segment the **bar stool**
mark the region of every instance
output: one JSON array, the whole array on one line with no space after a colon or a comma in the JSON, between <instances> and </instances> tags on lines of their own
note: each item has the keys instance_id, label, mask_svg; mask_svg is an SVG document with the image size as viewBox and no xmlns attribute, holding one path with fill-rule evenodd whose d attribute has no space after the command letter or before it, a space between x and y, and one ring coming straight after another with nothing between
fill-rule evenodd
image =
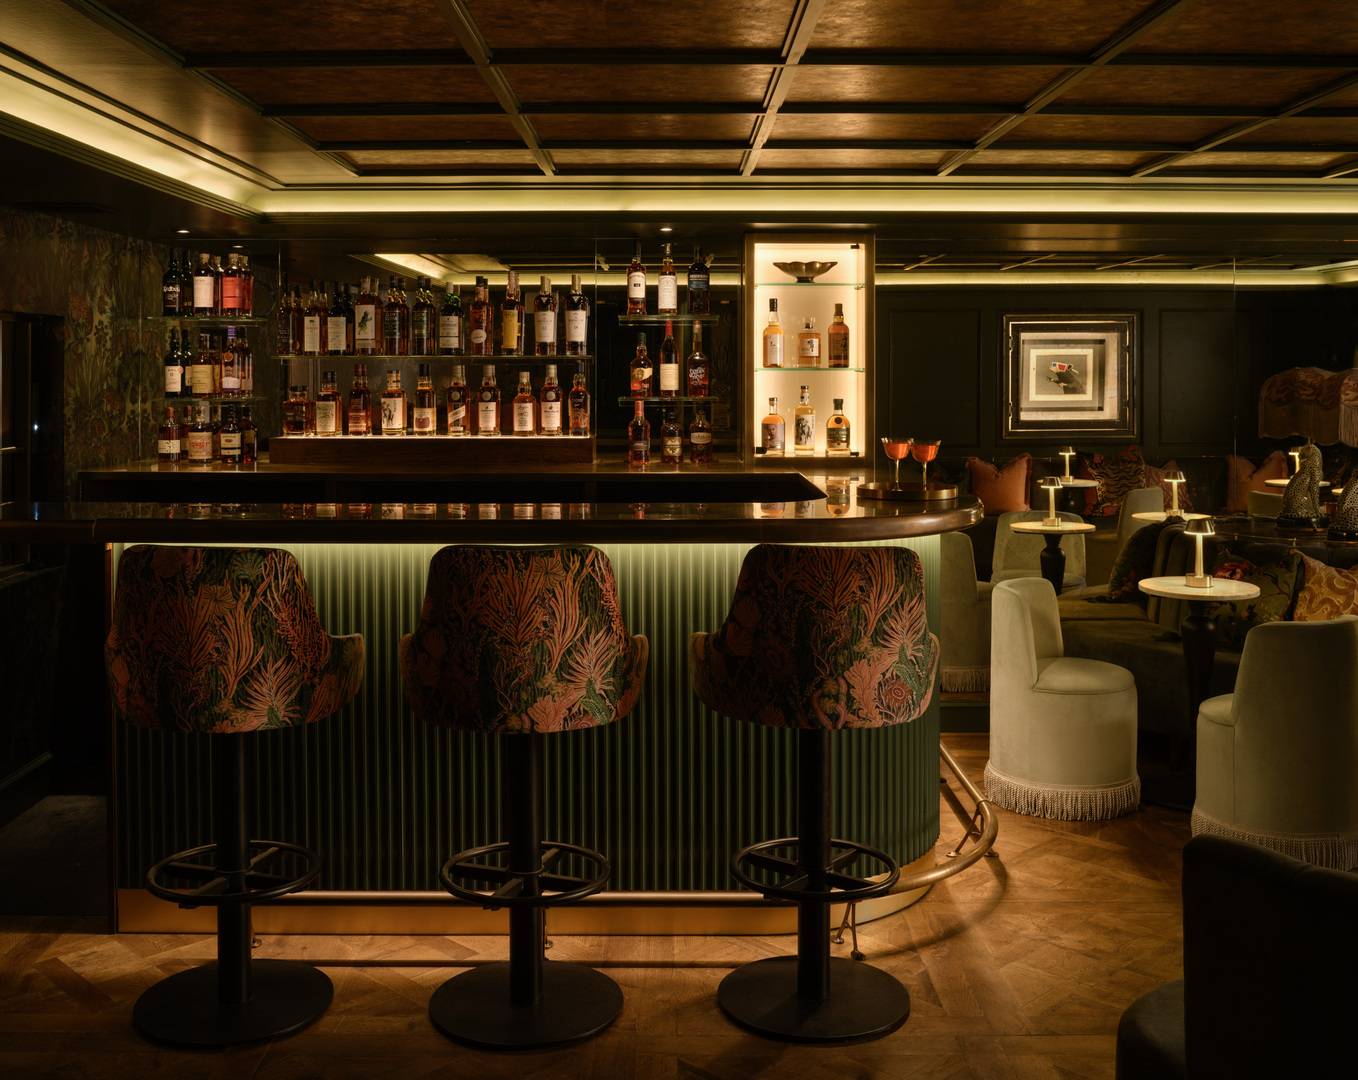
<instances>
[{"instance_id":1,"label":"bar stool","mask_svg":"<svg viewBox=\"0 0 1358 1080\"><path fill-rule=\"evenodd\" d=\"M246 804L246 743L249 733L312 723L335 713L356 694L363 677L364 643L360 635L333 637L323 629L296 559L283 549L149 546L128 547L120 559L112 627L106 642L106 661L116 715L132 726L213 737L212 752L215 842L178 852L151 866L145 884L151 894L185 908L217 907L217 961L164 978L137 998L132 1023L143 1035L160 1042L199 1048L254 1042L300 1030L326 1012L334 991L328 976L308 963L251 959L251 905L306 888L320 875L320 855L291 842L249 839Z\"/></svg>"},{"instance_id":2,"label":"bar stool","mask_svg":"<svg viewBox=\"0 0 1358 1080\"><path fill-rule=\"evenodd\" d=\"M544 1048L586 1038L608 1027L622 1010L622 992L612 979L588 966L544 960L544 909L582 899L602 889L611 873L606 856L578 845L541 839L541 735L602 726L630 713L639 698L649 651L646 637L629 635L622 619L612 567L604 553L593 547L515 547L451 546L437 552L431 562L423 607L416 631L401 638L399 654L407 698L416 717L431 724L506 737L501 758L502 807L509 841L474 847L454 855L441 869L442 883L453 896L491 910L509 908L510 961L476 968L449 979L434 994L428 1007L432 1023L447 1036L470 1045L494 1049ZM564 854L591 868L588 877L574 876L552 869ZM472 888L463 881L485 882L489 889Z\"/></svg>"},{"instance_id":3,"label":"bar stool","mask_svg":"<svg viewBox=\"0 0 1358 1080\"><path fill-rule=\"evenodd\" d=\"M735 969L719 984L718 1003L731 1020L760 1034L789 1041L830 1043L872 1039L892 1032L908 1018L910 1005L907 989L890 974L854 960L830 957L829 906L886 895L899 878L899 865L885 853L852 841L831 838L830 732L850 728L876 728L913 721L927 710L934 688L940 646L927 625L922 567L913 550L891 547L838 548L759 545L746 554L728 616L719 631L692 635L689 670L696 695L722 715L769 727L798 729L798 835L755 844L734 855L732 873L741 884L770 898L795 901L798 906L797 956L758 960ZM885 869L875 878L851 875L845 870L864 857ZM770 883L751 876L754 871L783 880Z\"/></svg>"}]
</instances>

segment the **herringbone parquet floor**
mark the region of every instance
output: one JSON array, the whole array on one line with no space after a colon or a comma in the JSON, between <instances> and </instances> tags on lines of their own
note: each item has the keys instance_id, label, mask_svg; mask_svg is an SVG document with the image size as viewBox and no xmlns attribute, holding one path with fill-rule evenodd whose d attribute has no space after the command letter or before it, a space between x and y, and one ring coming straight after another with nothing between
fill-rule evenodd
<instances>
[{"instance_id":1,"label":"herringbone parquet floor","mask_svg":"<svg viewBox=\"0 0 1358 1080\"><path fill-rule=\"evenodd\" d=\"M604 962L624 989L626 1005L618 1024L597 1039L567 1051L500 1056L461 1049L434 1032L424 1014L431 991L463 962L504 956L503 938L363 937L266 938L258 955L308 958L322 965L335 982L335 1005L317 1025L285 1041L228 1052L193 1054L162 1050L140 1040L127 1024L132 1001L152 981L212 955L210 938L105 934L75 920L0 919L0 1077L271 1078L485 1077L808 1078L908 1077L917 1080L973 1077L997 1080L1112 1077L1115 1026L1122 1009L1140 993L1180 974L1179 856L1188 835L1186 814L1145 808L1108 824L1042 822L1001 812L1000 855L937 887L915 907L863 928L862 944L871 961L895 973L911 990L914 1012L905 1027L883 1041L844 1048L789 1047L750 1036L728 1024L714 1006L715 987L732 964L791 950L791 938L555 938L554 958ZM945 740L977 782L985 761L985 736L953 735ZM945 804L943 852L961 829Z\"/></svg>"}]
</instances>

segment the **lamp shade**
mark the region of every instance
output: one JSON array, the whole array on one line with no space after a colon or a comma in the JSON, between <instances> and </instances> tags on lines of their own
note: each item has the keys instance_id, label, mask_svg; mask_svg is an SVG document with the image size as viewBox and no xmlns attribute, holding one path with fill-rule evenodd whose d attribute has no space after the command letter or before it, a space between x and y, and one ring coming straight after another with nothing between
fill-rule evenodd
<instances>
[{"instance_id":1,"label":"lamp shade","mask_svg":"<svg viewBox=\"0 0 1358 1080\"><path fill-rule=\"evenodd\" d=\"M1163 478L1165 482L1174 484L1181 483L1185 483L1186 479L1182 471L1177 469L1164 473Z\"/></svg>"},{"instance_id":2,"label":"lamp shade","mask_svg":"<svg viewBox=\"0 0 1358 1080\"><path fill-rule=\"evenodd\" d=\"M1208 517L1189 519L1184 528L1185 534L1195 536L1211 536L1215 534L1215 526L1212 518Z\"/></svg>"},{"instance_id":3,"label":"lamp shade","mask_svg":"<svg viewBox=\"0 0 1358 1080\"><path fill-rule=\"evenodd\" d=\"M1059 477L1055 476L1047 476L1040 479L1038 486L1042 489L1055 489L1059 490L1063 486Z\"/></svg>"}]
</instances>

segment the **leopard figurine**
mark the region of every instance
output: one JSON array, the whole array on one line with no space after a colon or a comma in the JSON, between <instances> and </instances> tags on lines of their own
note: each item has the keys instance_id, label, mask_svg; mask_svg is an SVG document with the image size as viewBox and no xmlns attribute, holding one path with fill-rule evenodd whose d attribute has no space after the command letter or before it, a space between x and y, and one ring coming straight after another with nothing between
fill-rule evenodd
<instances>
[{"instance_id":1,"label":"leopard figurine","mask_svg":"<svg viewBox=\"0 0 1358 1080\"><path fill-rule=\"evenodd\" d=\"M1322 459L1320 449L1309 441L1299 452L1297 471L1289 482L1284 492L1282 510L1276 522L1280 528L1303 530L1317 530L1325 527L1326 520L1320 508L1320 482L1322 478Z\"/></svg>"},{"instance_id":2,"label":"leopard figurine","mask_svg":"<svg viewBox=\"0 0 1358 1080\"><path fill-rule=\"evenodd\" d=\"M1332 517L1328 535L1329 539L1353 541L1358 540L1358 475L1351 474L1345 485L1341 499Z\"/></svg>"}]
</instances>

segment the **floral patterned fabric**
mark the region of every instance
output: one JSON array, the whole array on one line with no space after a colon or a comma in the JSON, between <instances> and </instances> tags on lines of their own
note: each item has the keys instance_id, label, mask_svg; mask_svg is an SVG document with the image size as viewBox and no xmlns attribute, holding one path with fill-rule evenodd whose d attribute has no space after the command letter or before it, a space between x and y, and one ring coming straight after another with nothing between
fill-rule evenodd
<instances>
[{"instance_id":1,"label":"floral patterned fabric","mask_svg":"<svg viewBox=\"0 0 1358 1080\"><path fill-rule=\"evenodd\" d=\"M923 714L932 699L940 646L927 624L922 565L913 550L889 547L845 548L760 545L746 554L728 618L717 632L693 634L690 645L690 673L696 696L720 714L768 726L813 729L871 728L910 722Z\"/></svg>"},{"instance_id":2,"label":"floral patterned fabric","mask_svg":"<svg viewBox=\"0 0 1358 1080\"><path fill-rule=\"evenodd\" d=\"M1095 453L1082 469L1083 478L1097 480L1097 486L1089 489L1086 498L1086 511L1084 516L1088 518L1118 516L1123 498L1132 490L1146 486L1146 472L1145 463L1140 446L1131 445L1110 456Z\"/></svg>"},{"instance_id":3,"label":"floral patterned fabric","mask_svg":"<svg viewBox=\"0 0 1358 1080\"><path fill-rule=\"evenodd\" d=\"M1249 630L1260 624L1289 618L1297 595L1302 555L1296 550L1284 550L1275 558L1256 562L1227 548L1220 548L1217 553L1212 576L1248 582L1260 587L1260 595L1253 600L1218 605L1215 617L1218 630L1218 640L1237 650L1243 649L1245 638Z\"/></svg>"},{"instance_id":4,"label":"floral patterned fabric","mask_svg":"<svg viewBox=\"0 0 1358 1080\"><path fill-rule=\"evenodd\" d=\"M1167 510L1172 505L1174 485L1170 484L1165 478L1170 473L1180 471L1176 461L1172 459L1158 467L1145 464L1145 487L1160 487L1164 497L1164 505ZM1194 509L1192 497L1192 482L1178 483L1178 506L1181 511L1190 512Z\"/></svg>"},{"instance_id":5,"label":"floral patterned fabric","mask_svg":"<svg viewBox=\"0 0 1358 1080\"><path fill-rule=\"evenodd\" d=\"M503 547L451 546L438 551L432 560L418 628L400 642L400 662L408 700L416 717L433 724L501 734L560 731L608 724L632 711L640 695L649 651L647 638L629 635L623 620L611 564L603 552L593 547Z\"/></svg>"},{"instance_id":6,"label":"floral patterned fabric","mask_svg":"<svg viewBox=\"0 0 1358 1080\"><path fill-rule=\"evenodd\" d=\"M1156 554L1161 534L1169 521L1153 523L1142 527L1132 534L1115 560L1111 571L1106 602L1136 602L1144 608L1148 605L1149 597L1138 588L1139 580L1153 575Z\"/></svg>"},{"instance_id":7,"label":"floral patterned fabric","mask_svg":"<svg viewBox=\"0 0 1358 1080\"><path fill-rule=\"evenodd\" d=\"M1358 615L1358 573L1333 567L1303 554L1303 585L1298 597L1293 617L1297 621L1331 620L1347 615Z\"/></svg>"},{"instance_id":8,"label":"floral patterned fabric","mask_svg":"<svg viewBox=\"0 0 1358 1080\"><path fill-rule=\"evenodd\" d=\"M336 712L356 694L364 673L364 642L360 635L334 637L324 631L296 559L287 551L261 548L142 546L127 548L119 563L113 625L106 643L106 662L117 714L135 726L225 735L315 722Z\"/></svg>"}]
</instances>

